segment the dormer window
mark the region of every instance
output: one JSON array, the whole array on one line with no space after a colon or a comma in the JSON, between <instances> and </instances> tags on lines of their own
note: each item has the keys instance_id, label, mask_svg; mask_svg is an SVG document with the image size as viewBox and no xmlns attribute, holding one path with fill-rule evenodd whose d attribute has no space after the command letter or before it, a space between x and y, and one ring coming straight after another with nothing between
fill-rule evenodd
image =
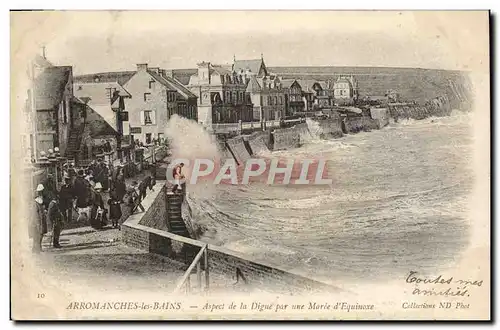
<instances>
[{"instance_id":1,"label":"dormer window","mask_svg":"<svg viewBox=\"0 0 500 330\"><path fill-rule=\"evenodd\" d=\"M113 95L116 90L116 88L106 88L106 91L108 99L111 100Z\"/></svg>"}]
</instances>

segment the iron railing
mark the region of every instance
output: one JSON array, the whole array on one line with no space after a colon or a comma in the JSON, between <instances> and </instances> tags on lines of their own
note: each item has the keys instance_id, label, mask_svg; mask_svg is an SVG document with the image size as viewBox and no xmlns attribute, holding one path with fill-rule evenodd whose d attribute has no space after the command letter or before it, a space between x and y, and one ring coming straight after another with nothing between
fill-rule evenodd
<instances>
[{"instance_id":1,"label":"iron railing","mask_svg":"<svg viewBox=\"0 0 500 330\"><path fill-rule=\"evenodd\" d=\"M204 291L209 291L209 276L208 253L208 244L205 244L200 250L188 268L183 276L179 281L173 293L180 293L183 288L186 294L189 294L191 291L191 275L196 266L196 269L198 288L201 293L202 289L202 276L201 265L202 259L204 263L205 279Z\"/></svg>"}]
</instances>

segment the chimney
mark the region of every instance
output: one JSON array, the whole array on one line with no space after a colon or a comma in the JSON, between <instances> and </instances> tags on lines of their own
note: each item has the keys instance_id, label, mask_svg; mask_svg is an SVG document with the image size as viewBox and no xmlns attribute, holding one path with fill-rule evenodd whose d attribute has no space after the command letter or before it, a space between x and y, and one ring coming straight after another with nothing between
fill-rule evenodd
<instances>
[{"instance_id":1,"label":"chimney","mask_svg":"<svg viewBox=\"0 0 500 330\"><path fill-rule=\"evenodd\" d=\"M163 70L164 76L171 78L175 78L172 76L174 76L173 74L173 70Z\"/></svg>"},{"instance_id":2,"label":"chimney","mask_svg":"<svg viewBox=\"0 0 500 330\"><path fill-rule=\"evenodd\" d=\"M137 64L137 71L146 71L148 68L148 64L146 63L144 64Z\"/></svg>"}]
</instances>

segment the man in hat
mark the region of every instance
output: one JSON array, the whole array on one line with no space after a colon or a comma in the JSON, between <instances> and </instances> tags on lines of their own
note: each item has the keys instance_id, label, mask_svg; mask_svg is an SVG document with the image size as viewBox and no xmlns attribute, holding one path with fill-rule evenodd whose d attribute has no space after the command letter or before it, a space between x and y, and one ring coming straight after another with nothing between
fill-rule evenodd
<instances>
[{"instance_id":1,"label":"man in hat","mask_svg":"<svg viewBox=\"0 0 500 330\"><path fill-rule=\"evenodd\" d=\"M30 221L29 234L33 241L32 251L36 253L42 251L42 245L43 235L47 233L47 225L46 216L43 197L43 192L44 188L43 184L39 184L36 190L37 196L34 201L33 208L32 216L30 217Z\"/></svg>"},{"instance_id":2,"label":"man in hat","mask_svg":"<svg viewBox=\"0 0 500 330\"><path fill-rule=\"evenodd\" d=\"M55 181L54 175L50 172L47 176L47 177L43 183L44 189L43 191L44 195L44 199L48 200L49 201L57 195L57 191Z\"/></svg>"},{"instance_id":3,"label":"man in hat","mask_svg":"<svg viewBox=\"0 0 500 330\"><path fill-rule=\"evenodd\" d=\"M79 170L77 174L73 188L73 195L76 199L77 208L85 208L89 206L90 198L90 185L88 181L84 177L84 170Z\"/></svg>"},{"instance_id":4,"label":"man in hat","mask_svg":"<svg viewBox=\"0 0 500 330\"><path fill-rule=\"evenodd\" d=\"M59 202L56 196L54 196L51 201L47 213L47 222L50 223L52 231L52 243L54 248L60 248L59 239L63 224L63 216L61 212Z\"/></svg>"},{"instance_id":5,"label":"man in hat","mask_svg":"<svg viewBox=\"0 0 500 330\"><path fill-rule=\"evenodd\" d=\"M117 167L117 171L116 178L114 184L114 189L119 200L123 200L124 197L127 192L127 188L125 183L125 179L123 167L121 165Z\"/></svg>"},{"instance_id":6,"label":"man in hat","mask_svg":"<svg viewBox=\"0 0 500 330\"><path fill-rule=\"evenodd\" d=\"M107 181L109 173L108 174L108 169L105 163L104 163L101 158L98 167L97 165L96 171L95 182L100 182L105 192L108 188L108 183Z\"/></svg>"},{"instance_id":7,"label":"man in hat","mask_svg":"<svg viewBox=\"0 0 500 330\"><path fill-rule=\"evenodd\" d=\"M129 198L128 201L128 205L130 208L130 214L133 214L137 208L139 208L144 212L145 210L141 203L141 199L140 195L137 191L138 186L138 182L137 181L133 181L127 193Z\"/></svg>"},{"instance_id":8,"label":"man in hat","mask_svg":"<svg viewBox=\"0 0 500 330\"><path fill-rule=\"evenodd\" d=\"M101 194L102 186L100 182L97 182L92 190L92 204L91 208L90 217L91 226L96 229L101 229L104 224L105 226L104 215L104 204L103 199ZM97 216L100 215L100 217Z\"/></svg>"},{"instance_id":9,"label":"man in hat","mask_svg":"<svg viewBox=\"0 0 500 330\"><path fill-rule=\"evenodd\" d=\"M59 201L60 207L63 217L65 223L68 223L72 221L73 198L73 188L71 184L71 178L66 174L64 177L64 183L61 187L59 194Z\"/></svg>"}]
</instances>

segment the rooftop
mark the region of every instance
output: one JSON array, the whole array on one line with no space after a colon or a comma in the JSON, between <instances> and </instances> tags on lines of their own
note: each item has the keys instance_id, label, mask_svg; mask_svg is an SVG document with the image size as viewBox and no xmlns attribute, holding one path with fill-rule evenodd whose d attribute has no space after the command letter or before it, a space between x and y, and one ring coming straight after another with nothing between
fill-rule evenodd
<instances>
[{"instance_id":1,"label":"rooftop","mask_svg":"<svg viewBox=\"0 0 500 330\"><path fill-rule=\"evenodd\" d=\"M54 67L46 67L43 71L36 79L34 84L35 90L35 104L37 110L43 110L52 109L60 103L64 94L64 90L69 78L72 73L72 66L56 66Z\"/></svg>"},{"instance_id":2,"label":"rooftop","mask_svg":"<svg viewBox=\"0 0 500 330\"><path fill-rule=\"evenodd\" d=\"M261 68L263 65L265 72L265 76L267 73L263 59L252 59L250 60L235 60L233 65L232 67L233 71L237 72L238 73L242 71L245 72L248 70L253 73L255 74L259 74Z\"/></svg>"},{"instance_id":3,"label":"rooftop","mask_svg":"<svg viewBox=\"0 0 500 330\"><path fill-rule=\"evenodd\" d=\"M120 72L111 72L95 73L91 74L81 75L74 77L74 82L83 83L109 82L116 82L122 86L132 78L136 71L122 71Z\"/></svg>"}]
</instances>

